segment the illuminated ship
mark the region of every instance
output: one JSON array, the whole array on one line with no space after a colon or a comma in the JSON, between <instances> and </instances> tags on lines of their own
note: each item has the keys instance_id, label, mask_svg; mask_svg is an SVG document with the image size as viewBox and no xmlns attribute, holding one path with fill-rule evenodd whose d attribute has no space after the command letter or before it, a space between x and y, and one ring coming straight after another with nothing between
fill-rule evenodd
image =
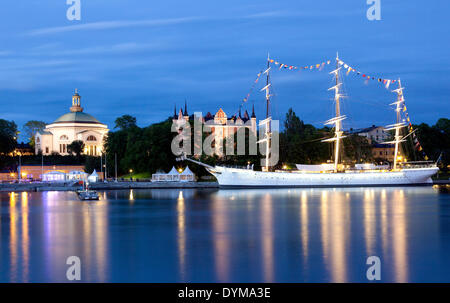
<instances>
[{"instance_id":1,"label":"illuminated ship","mask_svg":"<svg viewBox=\"0 0 450 303\"><path fill-rule=\"evenodd\" d=\"M339 163L341 145L341 140L345 137L342 128L342 121L347 117L340 113L341 84L339 74L340 69L338 56L336 56L336 69L331 72L335 79L335 85L328 90L334 90L335 116L324 123L328 125L334 125L334 137L322 141L334 143L334 164L310 165L296 164L297 170L285 171L270 171L269 162L270 147L272 134L271 129L272 118L269 114L270 96L270 82L269 78L270 66L270 59L268 58L267 68L264 72L267 80L264 88L265 92L267 112L265 119L258 124L264 129L264 137L257 142L265 145L266 151L264 165L261 171L254 171L253 167L241 168L233 168L217 165L213 167L184 156L178 160L188 160L203 166L217 179L220 187L324 187L347 186L423 185L433 183L431 178L439 169L435 163L428 161L405 163L399 164L397 159L399 154L399 144L405 141L406 136L400 135L400 130L408 125L401 121L401 109L404 104L403 90L400 80L398 81L399 87L393 91L397 94L397 100L393 103L397 116L396 123L388 126L385 130L395 130L393 141L383 143L395 145L393 167L387 167L357 164L353 167L345 167Z\"/></svg>"}]
</instances>

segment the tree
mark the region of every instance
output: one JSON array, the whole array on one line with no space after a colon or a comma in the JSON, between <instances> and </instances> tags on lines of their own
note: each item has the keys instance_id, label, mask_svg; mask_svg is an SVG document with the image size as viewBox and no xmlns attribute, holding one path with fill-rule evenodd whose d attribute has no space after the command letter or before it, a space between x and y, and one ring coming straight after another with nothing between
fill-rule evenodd
<instances>
[{"instance_id":1,"label":"tree","mask_svg":"<svg viewBox=\"0 0 450 303\"><path fill-rule=\"evenodd\" d=\"M294 112L291 107L287 112L284 124L284 130L280 135L280 164L285 163L295 164L302 163L308 164L321 163L329 159L330 151L329 145L328 145L319 141L322 139L330 136L330 128L317 129L313 125L305 124Z\"/></svg>"},{"instance_id":2,"label":"tree","mask_svg":"<svg viewBox=\"0 0 450 303\"><path fill-rule=\"evenodd\" d=\"M67 150L69 154L75 154L79 158L84 149L84 145L83 141L79 140L75 140L67 146Z\"/></svg>"},{"instance_id":3,"label":"tree","mask_svg":"<svg viewBox=\"0 0 450 303\"><path fill-rule=\"evenodd\" d=\"M0 154L6 155L13 151L14 151L17 145L17 134L18 136L17 125L13 122L15 121L9 121L2 119L0 119Z\"/></svg>"},{"instance_id":4,"label":"tree","mask_svg":"<svg viewBox=\"0 0 450 303\"><path fill-rule=\"evenodd\" d=\"M368 141L365 137L355 134L351 134L343 139L343 147L344 151L343 156L343 160L346 160L350 162L362 163L369 162L373 161L372 148Z\"/></svg>"},{"instance_id":5,"label":"tree","mask_svg":"<svg viewBox=\"0 0 450 303\"><path fill-rule=\"evenodd\" d=\"M115 121L115 127L113 128L118 128L121 130L126 130L131 128L136 127L136 118L132 116L128 115L124 115L120 117L118 117Z\"/></svg>"},{"instance_id":6,"label":"tree","mask_svg":"<svg viewBox=\"0 0 450 303\"><path fill-rule=\"evenodd\" d=\"M35 136L38 131L43 131L41 130L45 129L46 123L42 121L33 120L29 120L23 127L23 130L25 134L29 139L30 144L34 149L35 143Z\"/></svg>"}]
</instances>

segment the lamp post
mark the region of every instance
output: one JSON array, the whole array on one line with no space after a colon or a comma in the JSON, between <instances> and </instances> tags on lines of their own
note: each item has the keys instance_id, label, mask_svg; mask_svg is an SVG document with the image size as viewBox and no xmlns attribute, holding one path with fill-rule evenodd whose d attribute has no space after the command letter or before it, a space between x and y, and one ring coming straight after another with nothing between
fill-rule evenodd
<instances>
[{"instance_id":1,"label":"lamp post","mask_svg":"<svg viewBox=\"0 0 450 303\"><path fill-rule=\"evenodd\" d=\"M18 180L20 184L21 181L21 155L19 152L19 161L18 176Z\"/></svg>"},{"instance_id":2,"label":"lamp post","mask_svg":"<svg viewBox=\"0 0 450 303\"><path fill-rule=\"evenodd\" d=\"M115 182L117 182L117 153L115 153Z\"/></svg>"},{"instance_id":3,"label":"lamp post","mask_svg":"<svg viewBox=\"0 0 450 303\"><path fill-rule=\"evenodd\" d=\"M130 176L131 181L132 179L132 177L133 169L131 169L129 170Z\"/></svg>"}]
</instances>

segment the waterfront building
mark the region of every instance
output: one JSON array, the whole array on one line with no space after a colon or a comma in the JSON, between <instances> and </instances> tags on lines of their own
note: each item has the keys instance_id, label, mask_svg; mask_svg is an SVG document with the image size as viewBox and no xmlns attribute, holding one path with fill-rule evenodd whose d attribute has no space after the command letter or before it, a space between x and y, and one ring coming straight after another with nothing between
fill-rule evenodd
<instances>
[{"instance_id":1,"label":"waterfront building","mask_svg":"<svg viewBox=\"0 0 450 303\"><path fill-rule=\"evenodd\" d=\"M367 138L367 139L370 144L374 144L383 142L388 141L388 140L390 136L389 132L386 131L384 127L372 125L373 126L365 128L359 129L350 129L349 134L356 134L363 137Z\"/></svg>"},{"instance_id":2,"label":"waterfront building","mask_svg":"<svg viewBox=\"0 0 450 303\"><path fill-rule=\"evenodd\" d=\"M103 150L103 141L109 130L106 124L100 122L92 116L84 112L81 106L81 97L76 90L72 98L72 105L70 108L70 112L63 115L58 118L52 123L47 125L43 131L38 132L35 136L35 151L36 155L40 151L45 155L49 155L53 153L57 153L63 155L68 155L67 146L77 140L83 141L84 145L83 154L97 156L101 154Z\"/></svg>"},{"instance_id":3,"label":"waterfront building","mask_svg":"<svg viewBox=\"0 0 450 303\"><path fill-rule=\"evenodd\" d=\"M203 123L208 126L208 131L214 134L214 142L221 142L226 138L235 134L239 129L248 128L252 134L256 137L257 133L257 127L255 111L253 105L251 117L246 109L243 115L239 109L238 113L230 116L230 117L220 108L214 115L209 112L201 118ZM175 106L173 118L172 120L174 124L180 125L191 118L195 118L189 115L187 109L187 104L185 104L184 112L180 107L178 114ZM218 150L220 145L215 145Z\"/></svg>"},{"instance_id":4,"label":"waterfront building","mask_svg":"<svg viewBox=\"0 0 450 303\"><path fill-rule=\"evenodd\" d=\"M84 165L46 165L36 164L34 165L23 165L20 167L21 177L23 179L27 179L38 180L42 178L41 175L54 171L57 171L66 174L77 171L80 172L84 172ZM17 175L16 178L17 180Z\"/></svg>"}]
</instances>

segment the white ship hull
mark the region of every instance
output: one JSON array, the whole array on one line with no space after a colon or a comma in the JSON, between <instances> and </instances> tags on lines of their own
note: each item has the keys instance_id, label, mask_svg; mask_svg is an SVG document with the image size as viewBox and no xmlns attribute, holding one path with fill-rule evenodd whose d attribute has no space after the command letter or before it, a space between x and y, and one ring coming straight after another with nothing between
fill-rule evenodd
<instances>
[{"instance_id":1,"label":"white ship hull","mask_svg":"<svg viewBox=\"0 0 450 303\"><path fill-rule=\"evenodd\" d=\"M437 173L438 167L414 168L409 168L396 171L374 171L335 173L330 172L326 173L284 172L269 172L255 171L248 169L227 168L219 166L206 169L217 178L220 187L321 187L334 187L357 186L384 186L407 185L421 185L432 184L431 176Z\"/></svg>"}]
</instances>

